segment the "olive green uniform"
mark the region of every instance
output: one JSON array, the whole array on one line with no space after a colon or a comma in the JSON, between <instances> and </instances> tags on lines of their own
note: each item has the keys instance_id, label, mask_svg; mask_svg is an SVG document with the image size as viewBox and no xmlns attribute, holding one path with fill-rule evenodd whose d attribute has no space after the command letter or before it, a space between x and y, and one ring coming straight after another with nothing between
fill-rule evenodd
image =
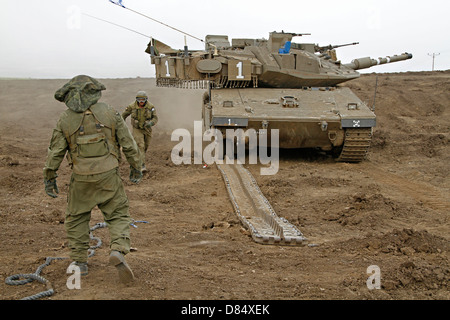
<instances>
[{"instance_id":1,"label":"olive green uniform","mask_svg":"<svg viewBox=\"0 0 450 320\"><path fill-rule=\"evenodd\" d=\"M79 262L86 262L90 245L89 226L91 211L96 205L101 210L110 233L110 249L127 254L130 249L130 224L131 220L128 212L129 206L128 199L118 172L120 146L131 167L140 171L141 165L139 151L135 142L120 114L105 103L97 103L97 99L90 99L83 96L83 92L89 91L104 90L104 86L87 76L79 76L72 79L71 84L57 91L55 98L66 103L69 109L62 113L52 136L44 169L44 179L47 185L47 181L55 181L58 169L66 154L73 171L70 181L66 213L65 224L72 260ZM71 103L71 95L82 102ZM72 94L73 87L77 85L79 93Z\"/></svg>"},{"instance_id":2,"label":"olive green uniform","mask_svg":"<svg viewBox=\"0 0 450 320\"><path fill-rule=\"evenodd\" d=\"M147 101L141 108L136 100L135 102L129 105L122 114L123 119L126 120L131 114L131 122L133 130L133 136L139 148L141 155L141 160L143 167L145 164L145 156L151 141L152 135L152 127L158 123L158 119L154 105Z\"/></svg>"}]
</instances>

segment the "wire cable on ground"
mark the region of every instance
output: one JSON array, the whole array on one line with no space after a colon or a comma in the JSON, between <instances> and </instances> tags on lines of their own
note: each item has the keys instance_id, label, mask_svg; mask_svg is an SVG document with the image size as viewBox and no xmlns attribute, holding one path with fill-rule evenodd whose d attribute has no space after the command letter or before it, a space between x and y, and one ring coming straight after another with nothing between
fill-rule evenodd
<instances>
[{"instance_id":1,"label":"wire cable on ground","mask_svg":"<svg viewBox=\"0 0 450 320\"><path fill-rule=\"evenodd\" d=\"M20 299L23 300L36 300L42 298L51 296L54 294L54 290L50 282L46 279L40 275L40 274L45 267L51 264L52 261L57 260L62 260L69 259L66 257L47 257L45 263L38 267L35 273L23 274L18 274L12 275L6 278L5 283L9 285L23 285L29 283L33 281L37 281L41 283L46 285L46 290L30 296ZM96 224L90 228L90 239L97 242L96 244L91 246L88 250L88 258L89 258L95 255L95 250L102 245L102 240L98 237L94 237L92 232L99 228L103 228L107 226L105 222L101 222ZM141 220L140 221L132 220L130 225L137 229L136 223L149 223L149 222Z\"/></svg>"},{"instance_id":2,"label":"wire cable on ground","mask_svg":"<svg viewBox=\"0 0 450 320\"><path fill-rule=\"evenodd\" d=\"M46 279L40 275L40 274L45 267L51 264L52 261L57 260L62 260L69 259L66 257L47 257L45 263L39 266L35 272L36 273L22 274L17 274L10 276L5 279L5 283L9 285L23 285L29 283L33 281L37 281L41 283L46 285L46 290L36 294L20 299L23 300L36 300L44 297L48 297L54 294L54 290L50 282ZM90 247L88 257L92 257L95 253L95 249L99 248L102 243L101 239L93 236L92 232L97 229L106 227L106 223L102 222L103 223L98 223L91 228L90 229L90 239L98 242Z\"/></svg>"}]
</instances>

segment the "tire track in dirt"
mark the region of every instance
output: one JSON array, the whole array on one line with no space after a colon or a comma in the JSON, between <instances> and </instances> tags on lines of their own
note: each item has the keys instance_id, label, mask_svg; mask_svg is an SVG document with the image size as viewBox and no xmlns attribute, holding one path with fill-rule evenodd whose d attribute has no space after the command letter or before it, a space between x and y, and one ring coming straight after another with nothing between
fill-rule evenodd
<instances>
[{"instance_id":1,"label":"tire track in dirt","mask_svg":"<svg viewBox=\"0 0 450 320\"><path fill-rule=\"evenodd\" d=\"M402 193L422 203L432 209L449 213L450 207L449 195L445 195L437 188L429 184L417 181L412 181L395 174L386 171L373 163L366 162L365 164L366 170L364 170L366 174L371 176L375 181L382 185L389 186Z\"/></svg>"}]
</instances>

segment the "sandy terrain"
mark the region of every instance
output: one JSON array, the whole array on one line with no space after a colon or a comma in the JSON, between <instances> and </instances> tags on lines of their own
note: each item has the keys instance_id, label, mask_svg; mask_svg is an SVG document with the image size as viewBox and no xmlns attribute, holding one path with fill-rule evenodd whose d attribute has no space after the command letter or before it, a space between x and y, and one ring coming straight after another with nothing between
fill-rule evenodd
<instances>
[{"instance_id":1,"label":"sandy terrain","mask_svg":"<svg viewBox=\"0 0 450 320\"><path fill-rule=\"evenodd\" d=\"M138 90L146 90L157 109L160 120L154 131L154 139L148 154L150 170L138 186L128 181L128 164L121 163L121 172L130 202L130 213L133 219L149 221L132 228L132 246L137 249L126 257L137 278L132 285L120 284L114 268L107 266L109 238L107 229L97 229L94 234L102 239L103 244L89 261L89 276L82 278L81 289L70 290L66 285L69 260L55 261L40 274L52 283L56 293L48 299L57 300L87 299L214 300L392 299L399 300L419 299L448 300L450 274L449 251L450 148L450 71L413 73L379 74L376 101L377 126L368 160L358 164L336 163L333 159L312 150L281 151L279 172L274 176L260 176L258 165L247 166L277 213L297 226L308 239L308 244L297 248L256 244L242 227L233 211L221 176L215 165L205 168L201 165L174 165L169 157L174 144L169 137L175 128L192 129L194 120L200 120L202 90L156 88L153 79L100 79L106 86L102 99L121 112L130 103ZM60 196L54 200L45 194L42 173L51 134L59 115L67 107L54 99L52 94L68 80L0 80L0 300L16 300L45 290L45 285L35 282L20 286L5 285L5 277L20 273L34 273L47 257L68 257L68 251L63 224L70 170L65 159L59 171ZM348 84L360 98L369 104L373 102L376 74L369 74ZM381 273L381 289L368 290L367 283L367 267L377 265ZM101 211L94 209L91 225L102 221Z\"/></svg>"}]
</instances>

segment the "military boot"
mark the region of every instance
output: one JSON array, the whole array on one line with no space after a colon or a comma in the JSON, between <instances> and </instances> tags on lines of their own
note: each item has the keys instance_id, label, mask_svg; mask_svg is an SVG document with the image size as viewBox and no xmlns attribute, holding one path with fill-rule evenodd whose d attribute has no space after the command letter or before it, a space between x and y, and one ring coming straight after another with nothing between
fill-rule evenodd
<instances>
[{"instance_id":1,"label":"military boot","mask_svg":"<svg viewBox=\"0 0 450 320\"><path fill-rule=\"evenodd\" d=\"M80 275L82 276L86 276L88 273L88 267L87 262L77 262L75 261L70 264L75 266L79 267L80 271Z\"/></svg>"},{"instance_id":2,"label":"military boot","mask_svg":"<svg viewBox=\"0 0 450 320\"><path fill-rule=\"evenodd\" d=\"M126 283L130 282L134 279L134 275L131 269L126 262L124 255L121 252L117 251L112 251L109 258L109 262L111 266L115 266L118 271L120 281L124 283Z\"/></svg>"}]
</instances>

